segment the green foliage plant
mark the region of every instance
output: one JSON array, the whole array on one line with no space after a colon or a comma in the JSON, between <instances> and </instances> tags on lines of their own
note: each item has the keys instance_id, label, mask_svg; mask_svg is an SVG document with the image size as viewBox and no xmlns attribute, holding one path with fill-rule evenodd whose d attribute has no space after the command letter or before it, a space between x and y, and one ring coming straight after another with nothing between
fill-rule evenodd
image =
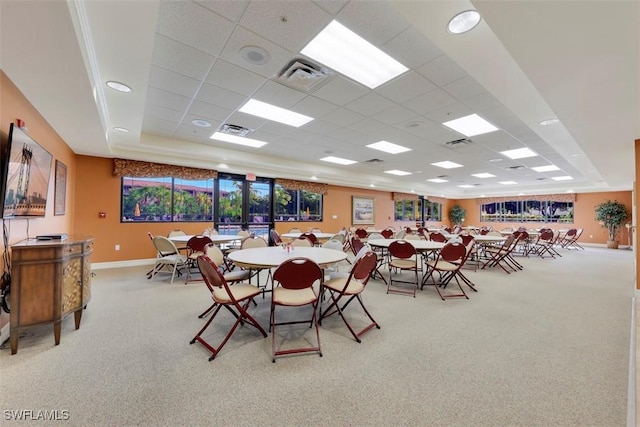
<instances>
[{"instance_id":1,"label":"green foliage plant","mask_svg":"<svg viewBox=\"0 0 640 427\"><path fill-rule=\"evenodd\" d=\"M466 214L466 210L459 205L460 204L455 204L449 211L449 219L454 226L457 225L461 225L465 218Z\"/></svg>"},{"instance_id":2,"label":"green foliage plant","mask_svg":"<svg viewBox=\"0 0 640 427\"><path fill-rule=\"evenodd\" d=\"M608 238L609 241L615 241L619 230L624 221L629 218L629 213L625 205L617 201L608 200L597 205L595 209L596 220L600 222L603 226L607 228L609 237Z\"/></svg>"}]
</instances>

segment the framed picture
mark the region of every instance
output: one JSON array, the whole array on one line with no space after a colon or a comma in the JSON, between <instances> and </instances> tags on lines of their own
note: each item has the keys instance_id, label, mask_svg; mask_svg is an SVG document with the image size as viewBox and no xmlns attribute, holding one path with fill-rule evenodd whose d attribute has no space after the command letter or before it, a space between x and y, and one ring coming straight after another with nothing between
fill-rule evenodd
<instances>
[{"instance_id":1,"label":"framed picture","mask_svg":"<svg viewBox=\"0 0 640 427\"><path fill-rule=\"evenodd\" d=\"M352 196L352 224L374 224L374 216L375 200L373 197L357 196Z\"/></svg>"},{"instance_id":2,"label":"framed picture","mask_svg":"<svg viewBox=\"0 0 640 427\"><path fill-rule=\"evenodd\" d=\"M65 215L66 192L67 170L67 166L58 160L56 160L55 173L54 200L54 215Z\"/></svg>"}]
</instances>

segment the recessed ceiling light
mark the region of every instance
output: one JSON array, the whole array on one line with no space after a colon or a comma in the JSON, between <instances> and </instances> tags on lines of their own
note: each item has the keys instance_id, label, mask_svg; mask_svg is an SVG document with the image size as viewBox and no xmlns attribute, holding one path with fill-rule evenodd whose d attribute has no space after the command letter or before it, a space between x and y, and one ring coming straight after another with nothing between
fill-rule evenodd
<instances>
[{"instance_id":1,"label":"recessed ceiling light","mask_svg":"<svg viewBox=\"0 0 640 427\"><path fill-rule=\"evenodd\" d=\"M461 34L469 31L477 26L481 19L480 15L477 11L473 10L469 10L456 14L449 22L447 28L448 32L455 34Z\"/></svg>"},{"instance_id":2,"label":"recessed ceiling light","mask_svg":"<svg viewBox=\"0 0 640 427\"><path fill-rule=\"evenodd\" d=\"M312 180L316 180L317 181L318 180L317 176L311 176L310 179Z\"/></svg>"},{"instance_id":3,"label":"recessed ceiling light","mask_svg":"<svg viewBox=\"0 0 640 427\"><path fill-rule=\"evenodd\" d=\"M241 112L253 115L270 120L275 121L295 127L299 127L313 120L313 118L260 101L253 99L251 99L238 110Z\"/></svg>"},{"instance_id":4,"label":"recessed ceiling light","mask_svg":"<svg viewBox=\"0 0 640 427\"><path fill-rule=\"evenodd\" d=\"M115 81L107 81L106 84L109 87L117 91L125 93L129 93L133 91L132 88L125 84Z\"/></svg>"},{"instance_id":5,"label":"recessed ceiling light","mask_svg":"<svg viewBox=\"0 0 640 427\"><path fill-rule=\"evenodd\" d=\"M392 79L408 70L405 66L337 21L335 19L302 49L301 53L343 74L372 89Z\"/></svg>"},{"instance_id":6,"label":"recessed ceiling light","mask_svg":"<svg viewBox=\"0 0 640 427\"><path fill-rule=\"evenodd\" d=\"M565 192L567 193L575 193L573 192L575 191L570 189Z\"/></svg>"},{"instance_id":7,"label":"recessed ceiling light","mask_svg":"<svg viewBox=\"0 0 640 427\"><path fill-rule=\"evenodd\" d=\"M411 172L404 171L400 170L388 170L386 171L383 172L394 175L401 176L411 175Z\"/></svg>"},{"instance_id":8,"label":"recessed ceiling light","mask_svg":"<svg viewBox=\"0 0 640 427\"><path fill-rule=\"evenodd\" d=\"M113 130L122 133L129 133L130 131L129 129L122 127L113 127Z\"/></svg>"},{"instance_id":9,"label":"recessed ceiling light","mask_svg":"<svg viewBox=\"0 0 640 427\"><path fill-rule=\"evenodd\" d=\"M499 184L508 185L514 185L518 183L514 181L503 181L498 183L501 183Z\"/></svg>"},{"instance_id":10,"label":"recessed ceiling light","mask_svg":"<svg viewBox=\"0 0 640 427\"><path fill-rule=\"evenodd\" d=\"M440 178L434 178L432 179L428 179L426 180L432 182L437 183L442 183L449 182L448 180Z\"/></svg>"},{"instance_id":11,"label":"recessed ceiling light","mask_svg":"<svg viewBox=\"0 0 640 427\"><path fill-rule=\"evenodd\" d=\"M243 46L239 51L242 58L247 62L251 64L258 65L262 65L268 62L270 58L269 53L264 49L260 47L256 46Z\"/></svg>"},{"instance_id":12,"label":"recessed ceiling light","mask_svg":"<svg viewBox=\"0 0 640 427\"><path fill-rule=\"evenodd\" d=\"M392 154L396 154L408 151L411 151L411 149L389 142L385 141L380 141L375 143L367 145L367 147L386 152Z\"/></svg>"},{"instance_id":13,"label":"recessed ceiling light","mask_svg":"<svg viewBox=\"0 0 640 427\"><path fill-rule=\"evenodd\" d=\"M497 176L490 173L479 173L477 174L472 174L472 176L479 178L489 178Z\"/></svg>"},{"instance_id":14,"label":"recessed ceiling light","mask_svg":"<svg viewBox=\"0 0 640 427\"><path fill-rule=\"evenodd\" d=\"M370 184L371 189L372 188L375 188L375 185L374 184Z\"/></svg>"},{"instance_id":15,"label":"recessed ceiling light","mask_svg":"<svg viewBox=\"0 0 640 427\"><path fill-rule=\"evenodd\" d=\"M503 159L501 158L492 158L494 159L489 159L488 162L494 163L503 161Z\"/></svg>"},{"instance_id":16,"label":"recessed ceiling light","mask_svg":"<svg viewBox=\"0 0 640 427\"><path fill-rule=\"evenodd\" d=\"M220 163L218 166L218 168L223 169L227 169L229 168L227 164L224 163Z\"/></svg>"},{"instance_id":17,"label":"recessed ceiling light","mask_svg":"<svg viewBox=\"0 0 640 427\"><path fill-rule=\"evenodd\" d=\"M499 152L502 154L512 159L517 159L537 156L537 153L534 152L528 148L523 148Z\"/></svg>"},{"instance_id":18,"label":"recessed ceiling light","mask_svg":"<svg viewBox=\"0 0 640 427\"><path fill-rule=\"evenodd\" d=\"M463 165L458 164L454 162L448 161L443 161L441 162L431 163L431 165L447 169L457 168L459 167L463 167Z\"/></svg>"},{"instance_id":19,"label":"recessed ceiling light","mask_svg":"<svg viewBox=\"0 0 640 427\"><path fill-rule=\"evenodd\" d=\"M463 185L458 185L458 187L463 188L474 188L474 185L466 184L461 184Z\"/></svg>"},{"instance_id":20,"label":"recessed ceiling light","mask_svg":"<svg viewBox=\"0 0 640 427\"><path fill-rule=\"evenodd\" d=\"M560 176L556 177L552 177L550 178L556 181L563 181L570 180L574 179L570 176Z\"/></svg>"},{"instance_id":21,"label":"recessed ceiling light","mask_svg":"<svg viewBox=\"0 0 640 427\"><path fill-rule=\"evenodd\" d=\"M545 126L557 123L559 122L559 119L555 118L550 119L542 120L540 123L540 125Z\"/></svg>"},{"instance_id":22,"label":"recessed ceiling light","mask_svg":"<svg viewBox=\"0 0 640 427\"><path fill-rule=\"evenodd\" d=\"M194 119L193 121L192 119L192 124L199 127L210 127L211 125L211 123L205 120L201 119Z\"/></svg>"},{"instance_id":23,"label":"recessed ceiling light","mask_svg":"<svg viewBox=\"0 0 640 427\"><path fill-rule=\"evenodd\" d=\"M443 125L460 133L468 137L484 134L496 131L499 129L478 115L476 114L472 114L460 118L444 122Z\"/></svg>"},{"instance_id":24,"label":"recessed ceiling light","mask_svg":"<svg viewBox=\"0 0 640 427\"><path fill-rule=\"evenodd\" d=\"M555 171L559 170L559 166L558 168L556 165L545 165L547 166L532 167L531 169L537 172L546 172Z\"/></svg>"},{"instance_id":25,"label":"recessed ceiling light","mask_svg":"<svg viewBox=\"0 0 640 427\"><path fill-rule=\"evenodd\" d=\"M268 143L263 141L227 134L220 132L216 132L209 138L212 139L227 142L235 144L247 146L257 148L262 147Z\"/></svg>"},{"instance_id":26,"label":"recessed ceiling light","mask_svg":"<svg viewBox=\"0 0 640 427\"><path fill-rule=\"evenodd\" d=\"M332 156L328 156L326 157L320 159L320 160L339 164L344 165L350 165L358 162L354 161L337 157Z\"/></svg>"}]
</instances>

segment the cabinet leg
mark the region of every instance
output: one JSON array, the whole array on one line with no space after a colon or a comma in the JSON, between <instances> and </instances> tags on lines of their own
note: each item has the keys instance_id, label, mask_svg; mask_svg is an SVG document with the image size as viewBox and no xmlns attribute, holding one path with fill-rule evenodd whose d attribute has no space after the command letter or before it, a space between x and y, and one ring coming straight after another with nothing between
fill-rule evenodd
<instances>
[{"instance_id":1,"label":"cabinet leg","mask_svg":"<svg viewBox=\"0 0 640 427\"><path fill-rule=\"evenodd\" d=\"M12 355L17 353L18 345L18 334L17 332L13 332L10 336L11 353Z\"/></svg>"},{"instance_id":2,"label":"cabinet leg","mask_svg":"<svg viewBox=\"0 0 640 427\"><path fill-rule=\"evenodd\" d=\"M55 345L59 345L60 341L61 329L61 323L62 322L58 321L54 323L54 333Z\"/></svg>"},{"instance_id":3,"label":"cabinet leg","mask_svg":"<svg viewBox=\"0 0 640 427\"><path fill-rule=\"evenodd\" d=\"M74 312L75 326L75 330L79 329L82 315L82 309L81 309Z\"/></svg>"}]
</instances>

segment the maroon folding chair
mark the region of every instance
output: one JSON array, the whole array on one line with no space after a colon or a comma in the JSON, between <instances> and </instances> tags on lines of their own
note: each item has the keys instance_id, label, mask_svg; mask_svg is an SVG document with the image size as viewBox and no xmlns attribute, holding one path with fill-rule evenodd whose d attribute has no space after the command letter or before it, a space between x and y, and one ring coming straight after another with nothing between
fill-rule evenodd
<instances>
[{"instance_id":1,"label":"maroon folding chair","mask_svg":"<svg viewBox=\"0 0 640 427\"><path fill-rule=\"evenodd\" d=\"M368 234L368 233L365 229L361 228L357 228L354 233L359 239L367 238Z\"/></svg>"},{"instance_id":2,"label":"maroon folding chair","mask_svg":"<svg viewBox=\"0 0 640 427\"><path fill-rule=\"evenodd\" d=\"M321 295L325 290L329 292L331 303L323 312L321 305L320 310L321 314L318 322L320 325L323 319L332 315L338 313L357 342L361 342L360 337L365 333L374 327L380 329L380 327L370 314L364 305L361 295L364 290L376 267L377 263L377 257L374 252L368 251L356 261L352 268L348 277L339 277L323 283L321 289ZM371 322L357 333L344 316L344 309L354 300L358 301L364 312ZM342 298L348 298L346 302L340 307Z\"/></svg>"},{"instance_id":3,"label":"maroon folding chair","mask_svg":"<svg viewBox=\"0 0 640 427\"><path fill-rule=\"evenodd\" d=\"M390 239L393 238L394 234L394 231L390 229L384 229L386 230L382 230L380 234L386 239Z\"/></svg>"},{"instance_id":4,"label":"maroon folding chair","mask_svg":"<svg viewBox=\"0 0 640 427\"><path fill-rule=\"evenodd\" d=\"M197 260L199 256L204 254L204 249L206 245L207 245L213 242L209 236L201 235L197 235L192 237L188 240L186 245L187 251L187 256L188 266L186 269L186 273L185 284L186 284L192 281L199 281L203 279L196 279L192 278L191 269L198 267Z\"/></svg>"},{"instance_id":5,"label":"maroon folding chair","mask_svg":"<svg viewBox=\"0 0 640 427\"><path fill-rule=\"evenodd\" d=\"M318 295L313 286L315 282L322 282L323 273L318 264L307 258L299 257L286 260L276 269L273 275L274 287L272 294L270 321L270 328L272 335L272 362L275 363L276 357L287 355L303 353L317 353L322 356L317 318ZM279 350L276 349L276 326L299 324L308 322L311 327L315 326L316 338L317 345ZM312 307L311 319L276 322L276 307L303 307L308 305Z\"/></svg>"},{"instance_id":6,"label":"maroon folding chair","mask_svg":"<svg viewBox=\"0 0 640 427\"><path fill-rule=\"evenodd\" d=\"M459 271L464 262L466 251L464 244L457 242L449 242L440 250L436 260L428 261L427 266L429 272L425 277L420 288L423 289L425 285L429 285L428 281L431 277L433 281L432 284L442 300L449 298L461 297L469 299L458 279L461 278ZM444 293L442 292L454 278L460 290L460 293ZM436 282L434 275L437 271L440 279Z\"/></svg>"},{"instance_id":7,"label":"maroon folding chair","mask_svg":"<svg viewBox=\"0 0 640 427\"><path fill-rule=\"evenodd\" d=\"M512 271L517 271L518 267L523 268L519 264L515 265L510 264L513 259L509 256L518 243L518 239L515 234L510 234L500 247L485 247L485 255L489 256L489 259L485 262L481 268L482 269L489 267L499 266L510 275L510 271L505 267L509 267Z\"/></svg>"},{"instance_id":8,"label":"maroon folding chair","mask_svg":"<svg viewBox=\"0 0 640 427\"><path fill-rule=\"evenodd\" d=\"M428 236L430 236L430 240L433 241L443 243L445 243L447 240L443 234L438 232L433 232Z\"/></svg>"},{"instance_id":9,"label":"maroon folding chair","mask_svg":"<svg viewBox=\"0 0 640 427\"><path fill-rule=\"evenodd\" d=\"M211 352L210 361L214 359L224 346L239 325L249 325L254 327L265 337L267 337L267 333L256 320L246 311L253 298L261 293L261 290L251 285L242 283L229 286L219 269L211 259L205 255L200 255L197 259L197 264L204 281L211 294L214 303L213 314L208 320L202 328L190 342L190 344L198 342ZM207 342L202 336L219 312L222 307L228 310L234 317L235 321L219 345L215 347Z\"/></svg>"},{"instance_id":10,"label":"maroon folding chair","mask_svg":"<svg viewBox=\"0 0 640 427\"><path fill-rule=\"evenodd\" d=\"M304 232L306 233L302 233L300 237L305 237L309 239L313 247L318 245L318 241L317 237L314 233L310 232Z\"/></svg>"},{"instance_id":11,"label":"maroon folding chair","mask_svg":"<svg viewBox=\"0 0 640 427\"><path fill-rule=\"evenodd\" d=\"M410 294L415 298L418 282L418 255L414 246L409 241L403 240L395 240L389 246L388 254L390 258L389 261L390 275L387 290L387 294L391 293ZM401 272L405 271L413 273L414 277L414 281L393 279L394 271ZM394 283L412 284L412 290L400 287L394 287Z\"/></svg>"}]
</instances>

